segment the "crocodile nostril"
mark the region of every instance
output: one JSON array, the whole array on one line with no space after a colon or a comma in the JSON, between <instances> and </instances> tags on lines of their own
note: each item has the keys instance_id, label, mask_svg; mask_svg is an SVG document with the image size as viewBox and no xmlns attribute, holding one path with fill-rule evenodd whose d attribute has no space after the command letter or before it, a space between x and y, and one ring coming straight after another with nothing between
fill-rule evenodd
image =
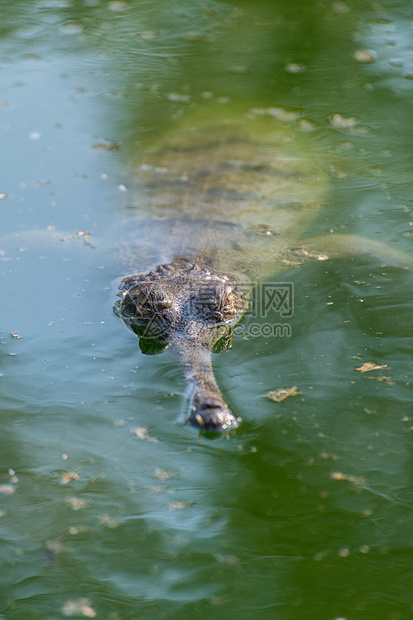
<instances>
[{"instance_id":1,"label":"crocodile nostril","mask_svg":"<svg viewBox=\"0 0 413 620\"><path fill-rule=\"evenodd\" d=\"M206 401L193 408L190 416L186 422L186 424L206 431L222 431L237 428L239 419L236 418L226 405L215 401L210 402Z\"/></svg>"}]
</instances>

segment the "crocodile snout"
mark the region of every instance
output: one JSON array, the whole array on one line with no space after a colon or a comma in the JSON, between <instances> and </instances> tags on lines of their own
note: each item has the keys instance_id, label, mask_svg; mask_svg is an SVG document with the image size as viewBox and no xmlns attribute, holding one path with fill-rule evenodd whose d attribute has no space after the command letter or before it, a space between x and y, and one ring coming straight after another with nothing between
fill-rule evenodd
<instances>
[{"instance_id":1,"label":"crocodile snout","mask_svg":"<svg viewBox=\"0 0 413 620\"><path fill-rule=\"evenodd\" d=\"M186 422L186 424L200 429L204 431L220 431L233 429L238 427L238 420L230 410L226 403L217 398L210 398L196 403L195 397L190 416Z\"/></svg>"}]
</instances>

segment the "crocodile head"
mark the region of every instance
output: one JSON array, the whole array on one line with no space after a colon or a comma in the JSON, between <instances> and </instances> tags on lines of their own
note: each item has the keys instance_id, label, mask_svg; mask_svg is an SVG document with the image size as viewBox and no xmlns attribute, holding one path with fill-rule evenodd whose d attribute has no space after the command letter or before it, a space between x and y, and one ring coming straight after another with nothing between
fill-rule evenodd
<instances>
[{"instance_id":1,"label":"crocodile head","mask_svg":"<svg viewBox=\"0 0 413 620\"><path fill-rule=\"evenodd\" d=\"M173 345L183 366L191 394L191 412L187 423L208 430L222 430L237 426L237 420L222 398L212 372L210 353L219 342L224 348L230 348L233 325L240 319L246 308L245 298L235 277L220 273L204 265L178 259L169 264L161 265L146 275L135 275L125 278L120 285L120 299L114 309L140 338L141 349L145 352L153 352L157 345L159 349Z\"/></svg>"}]
</instances>

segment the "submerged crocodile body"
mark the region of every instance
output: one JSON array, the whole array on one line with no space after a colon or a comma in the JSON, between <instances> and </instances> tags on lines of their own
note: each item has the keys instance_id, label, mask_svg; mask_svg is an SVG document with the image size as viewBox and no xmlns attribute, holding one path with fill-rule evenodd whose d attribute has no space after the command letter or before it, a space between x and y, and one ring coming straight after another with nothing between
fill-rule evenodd
<instances>
[{"instance_id":1,"label":"submerged crocodile body","mask_svg":"<svg viewBox=\"0 0 413 620\"><path fill-rule=\"evenodd\" d=\"M132 272L138 254L148 256L152 268L147 274L131 275L123 279L115 310L140 338L141 349L146 352L172 345L182 365L190 390L190 409L187 423L207 431L224 430L237 427L239 418L230 411L219 390L211 367L211 351L218 345L230 348L232 328L248 308L247 284L275 273L283 263L285 250L299 239L298 234L312 218L325 190L325 178L309 153L298 146L291 134L264 125L261 121L245 123L242 128L232 122L216 127L187 128L178 132L149 154L140 168L136 231L138 238L125 244ZM140 216L141 209L146 213L145 219ZM148 209L152 217L148 220Z\"/></svg>"}]
</instances>

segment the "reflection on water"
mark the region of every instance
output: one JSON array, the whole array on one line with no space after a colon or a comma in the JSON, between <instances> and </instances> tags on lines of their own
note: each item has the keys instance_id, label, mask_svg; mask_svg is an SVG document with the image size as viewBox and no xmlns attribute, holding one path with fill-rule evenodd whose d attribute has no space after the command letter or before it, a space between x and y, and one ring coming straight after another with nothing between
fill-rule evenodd
<instances>
[{"instance_id":1,"label":"reflection on water","mask_svg":"<svg viewBox=\"0 0 413 620\"><path fill-rule=\"evenodd\" d=\"M315 209L318 220L306 231L307 237L348 232L372 238L411 255L410 101L412 61L408 38L410 4L276 2L130 2L21 1L2 5L0 60L3 87L0 104L1 213L0 270L2 280L0 350L1 463L0 476L0 617L15 620L69 616L120 619L181 617L226 618L235 614L243 618L409 618L411 613L411 309L411 273L382 265L377 259L353 258L286 268L282 280L295 283L291 337L238 339L232 352L213 356L217 379L232 409L244 417L244 425L229 439L201 440L178 423L185 387L171 355L142 357L136 339L112 316L113 282L124 274L110 252L125 235L140 197L133 176L151 145L198 113L229 117L243 108L306 139L329 182L329 195ZM301 395L277 403L261 397L271 390L296 386ZM379 368L360 372L368 361Z\"/></svg>"}]
</instances>

